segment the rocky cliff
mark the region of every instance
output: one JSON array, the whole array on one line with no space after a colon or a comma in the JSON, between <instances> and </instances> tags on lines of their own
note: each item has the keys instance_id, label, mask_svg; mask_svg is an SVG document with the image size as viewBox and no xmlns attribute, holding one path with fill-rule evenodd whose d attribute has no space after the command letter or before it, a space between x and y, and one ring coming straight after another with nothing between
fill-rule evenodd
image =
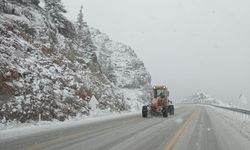
<instances>
[{"instance_id":1,"label":"rocky cliff","mask_svg":"<svg viewBox=\"0 0 250 150\"><path fill-rule=\"evenodd\" d=\"M111 40L106 34L102 33L98 29L91 28L90 32L95 46L97 47L96 52L98 60L100 64L101 69L110 82L111 81L114 86L117 87L116 90L117 92L122 94L126 101L132 109L137 109L143 103L149 100L150 96L151 81L151 77L149 73L146 69L142 61L140 60L132 49L132 48L124 44L117 42Z\"/></svg>"},{"instance_id":2,"label":"rocky cliff","mask_svg":"<svg viewBox=\"0 0 250 150\"><path fill-rule=\"evenodd\" d=\"M142 103L148 98L148 90L151 81L149 74L144 67L143 62L139 60L134 52L130 47L123 44L111 41L106 35L97 30L93 29L89 30L88 26L85 26L84 39L79 39L79 35L74 24L64 17L62 13L50 9L50 1L47 2L47 8L39 6L39 1L26 1L28 2L10 0L6 1L0 0L0 61L0 123L4 123L13 120L23 122L27 122L33 120L38 120L39 114L42 120L48 120L57 119L62 121L70 117L78 115L88 115L91 108L88 104L93 96L98 100L97 108L113 111L120 111L134 109ZM63 11L60 4L57 9Z\"/></svg>"}]
</instances>

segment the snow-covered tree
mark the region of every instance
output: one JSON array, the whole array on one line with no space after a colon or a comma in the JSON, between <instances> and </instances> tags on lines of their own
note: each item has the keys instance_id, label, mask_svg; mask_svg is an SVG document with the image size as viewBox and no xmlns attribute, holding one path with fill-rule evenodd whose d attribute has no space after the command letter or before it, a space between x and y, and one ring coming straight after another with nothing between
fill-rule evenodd
<instances>
[{"instance_id":1,"label":"snow-covered tree","mask_svg":"<svg viewBox=\"0 0 250 150\"><path fill-rule=\"evenodd\" d=\"M67 12L64 6L61 1L62 0L44 0L45 4L45 9L51 11L49 12L53 14L51 15L57 15L61 13L65 13Z\"/></svg>"},{"instance_id":2,"label":"snow-covered tree","mask_svg":"<svg viewBox=\"0 0 250 150\"><path fill-rule=\"evenodd\" d=\"M1 0L0 1L0 13L2 13L4 9L4 2Z\"/></svg>"},{"instance_id":3,"label":"snow-covered tree","mask_svg":"<svg viewBox=\"0 0 250 150\"><path fill-rule=\"evenodd\" d=\"M36 5L39 5L40 1L41 0L31 0L31 4L32 3Z\"/></svg>"},{"instance_id":4,"label":"snow-covered tree","mask_svg":"<svg viewBox=\"0 0 250 150\"><path fill-rule=\"evenodd\" d=\"M67 20L65 16L63 14L67 12L64 6L61 1L62 0L44 0L45 4L46 17L47 17L48 22L47 22L50 45L50 47L54 52L56 49L56 47L54 45L58 42L56 37L58 33L59 33L65 36L66 37L72 38L75 33L75 30L73 24Z\"/></svg>"},{"instance_id":5,"label":"snow-covered tree","mask_svg":"<svg viewBox=\"0 0 250 150\"><path fill-rule=\"evenodd\" d=\"M83 48L88 51L90 51L91 47L91 45L93 45L91 38L91 34L89 30L89 28L87 24L84 20L83 10L83 6L81 6L80 11L78 15L76 26L77 30L78 42L79 46Z\"/></svg>"},{"instance_id":6,"label":"snow-covered tree","mask_svg":"<svg viewBox=\"0 0 250 150\"><path fill-rule=\"evenodd\" d=\"M66 13L67 12L62 3L61 0L45 0L45 8L47 15L48 20L53 22L50 22L50 24L55 24L58 28L58 26L62 26L63 22L66 20L64 16L63 17L63 13Z\"/></svg>"},{"instance_id":7,"label":"snow-covered tree","mask_svg":"<svg viewBox=\"0 0 250 150\"><path fill-rule=\"evenodd\" d=\"M72 38L75 33L74 30L75 32L74 26L63 14L67 12L61 0L44 0L45 4L45 8L47 15L48 21L49 19L50 26L55 26L51 28L57 28L59 32L60 33L67 37L68 37Z\"/></svg>"},{"instance_id":8,"label":"snow-covered tree","mask_svg":"<svg viewBox=\"0 0 250 150\"><path fill-rule=\"evenodd\" d=\"M86 22L84 22L83 17L84 17L83 14L83 6L81 6L80 11L78 15L77 22L77 29L79 30L83 30L85 26L86 28L87 26Z\"/></svg>"}]
</instances>

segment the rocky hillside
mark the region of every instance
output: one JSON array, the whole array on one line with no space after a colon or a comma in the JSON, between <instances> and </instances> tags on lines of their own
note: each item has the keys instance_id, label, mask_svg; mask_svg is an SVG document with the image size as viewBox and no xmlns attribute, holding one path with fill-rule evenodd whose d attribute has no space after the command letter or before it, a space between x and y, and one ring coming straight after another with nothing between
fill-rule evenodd
<instances>
[{"instance_id":1,"label":"rocky hillside","mask_svg":"<svg viewBox=\"0 0 250 150\"><path fill-rule=\"evenodd\" d=\"M190 103L203 104L214 105L225 106L225 104L221 101L215 98L210 97L210 96L205 93L197 93L195 94L194 94L186 98L181 102L186 103Z\"/></svg>"},{"instance_id":2,"label":"rocky hillside","mask_svg":"<svg viewBox=\"0 0 250 150\"><path fill-rule=\"evenodd\" d=\"M82 27L74 24L64 17L63 13L66 11L60 1L45 0L45 7L40 7L39 0L27 1L5 0L0 0L0 75L0 123L5 123L12 120L23 122L27 122L33 120L37 120L40 114L42 120L48 120L57 119L62 121L70 117L78 115L88 115L91 108L88 104L93 96L98 100L97 108L113 111L120 111L133 109L147 99L148 95L148 88L151 82L150 77L143 64L136 56L133 50L129 47L123 44L111 41L108 37L97 30L91 29L91 33L86 23Z\"/></svg>"},{"instance_id":3,"label":"rocky hillside","mask_svg":"<svg viewBox=\"0 0 250 150\"><path fill-rule=\"evenodd\" d=\"M151 77L148 71L146 70L142 61L138 59L134 51L128 46L124 44L110 40L106 34L102 33L98 29L91 28L90 32L95 46L97 47L96 52L98 60L100 64L101 69L105 75L112 84L117 87L117 92L122 94L125 98L126 102L128 102L132 109L135 109L150 98L150 93L144 91L150 91L151 85Z\"/></svg>"}]
</instances>

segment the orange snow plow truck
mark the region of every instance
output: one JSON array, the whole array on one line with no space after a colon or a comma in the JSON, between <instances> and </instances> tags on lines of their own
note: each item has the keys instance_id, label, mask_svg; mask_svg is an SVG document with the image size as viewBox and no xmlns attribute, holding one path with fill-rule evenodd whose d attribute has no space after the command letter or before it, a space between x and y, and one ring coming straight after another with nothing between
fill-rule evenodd
<instances>
[{"instance_id":1,"label":"orange snow plow truck","mask_svg":"<svg viewBox=\"0 0 250 150\"><path fill-rule=\"evenodd\" d=\"M142 107L142 117L146 118L150 115L161 115L164 117L168 117L168 114L173 115L174 113L174 106L170 100L168 99L169 95L169 91L167 87L165 86L153 86L152 91L152 96L150 104L146 105Z\"/></svg>"}]
</instances>

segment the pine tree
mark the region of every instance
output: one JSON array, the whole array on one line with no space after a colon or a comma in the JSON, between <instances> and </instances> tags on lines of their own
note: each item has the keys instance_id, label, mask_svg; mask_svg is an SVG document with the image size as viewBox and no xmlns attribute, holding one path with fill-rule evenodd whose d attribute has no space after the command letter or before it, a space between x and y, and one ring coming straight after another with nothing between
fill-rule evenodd
<instances>
[{"instance_id":1,"label":"pine tree","mask_svg":"<svg viewBox=\"0 0 250 150\"><path fill-rule=\"evenodd\" d=\"M32 3L36 5L39 5L40 1L41 0L31 0L31 4Z\"/></svg>"},{"instance_id":2,"label":"pine tree","mask_svg":"<svg viewBox=\"0 0 250 150\"><path fill-rule=\"evenodd\" d=\"M78 42L79 46L85 49L87 49L87 51L90 51L91 47L93 44L91 38L91 34L89 30L89 28L87 24L84 20L83 11L83 6L81 6L80 12L79 12L77 20L76 29L77 27L77 32Z\"/></svg>"},{"instance_id":3,"label":"pine tree","mask_svg":"<svg viewBox=\"0 0 250 150\"><path fill-rule=\"evenodd\" d=\"M86 22L83 21L83 16L84 18L83 13L83 6L81 6L80 11L78 15L77 22L77 27L78 31L82 31L85 26L86 28L86 25L87 27Z\"/></svg>"},{"instance_id":4,"label":"pine tree","mask_svg":"<svg viewBox=\"0 0 250 150\"><path fill-rule=\"evenodd\" d=\"M54 22L52 23L56 23L58 24L66 19L64 18L63 13L66 13L67 12L62 3L61 0L45 0L45 9L47 13L47 15L49 18L50 19Z\"/></svg>"},{"instance_id":5,"label":"pine tree","mask_svg":"<svg viewBox=\"0 0 250 150\"><path fill-rule=\"evenodd\" d=\"M63 13L66 13L66 11L61 1L62 0L44 0L45 4L46 17L47 17L48 22L47 27L48 25L48 32L49 36L50 48L54 51L56 51L56 45L58 41L57 41L56 33L61 31L59 30L65 27L65 25L64 24L66 19L65 18L63 15Z\"/></svg>"},{"instance_id":6,"label":"pine tree","mask_svg":"<svg viewBox=\"0 0 250 150\"><path fill-rule=\"evenodd\" d=\"M4 10L4 2L1 0L0 1L0 12L1 14Z\"/></svg>"},{"instance_id":7,"label":"pine tree","mask_svg":"<svg viewBox=\"0 0 250 150\"><path fill-rule=\"evenodd\" d=\"M67 12L64 6L61 1L62 0L44 0L45 2L45 9L59 14L60 13L65 13Z\"/></svg>"}]
</instances>

